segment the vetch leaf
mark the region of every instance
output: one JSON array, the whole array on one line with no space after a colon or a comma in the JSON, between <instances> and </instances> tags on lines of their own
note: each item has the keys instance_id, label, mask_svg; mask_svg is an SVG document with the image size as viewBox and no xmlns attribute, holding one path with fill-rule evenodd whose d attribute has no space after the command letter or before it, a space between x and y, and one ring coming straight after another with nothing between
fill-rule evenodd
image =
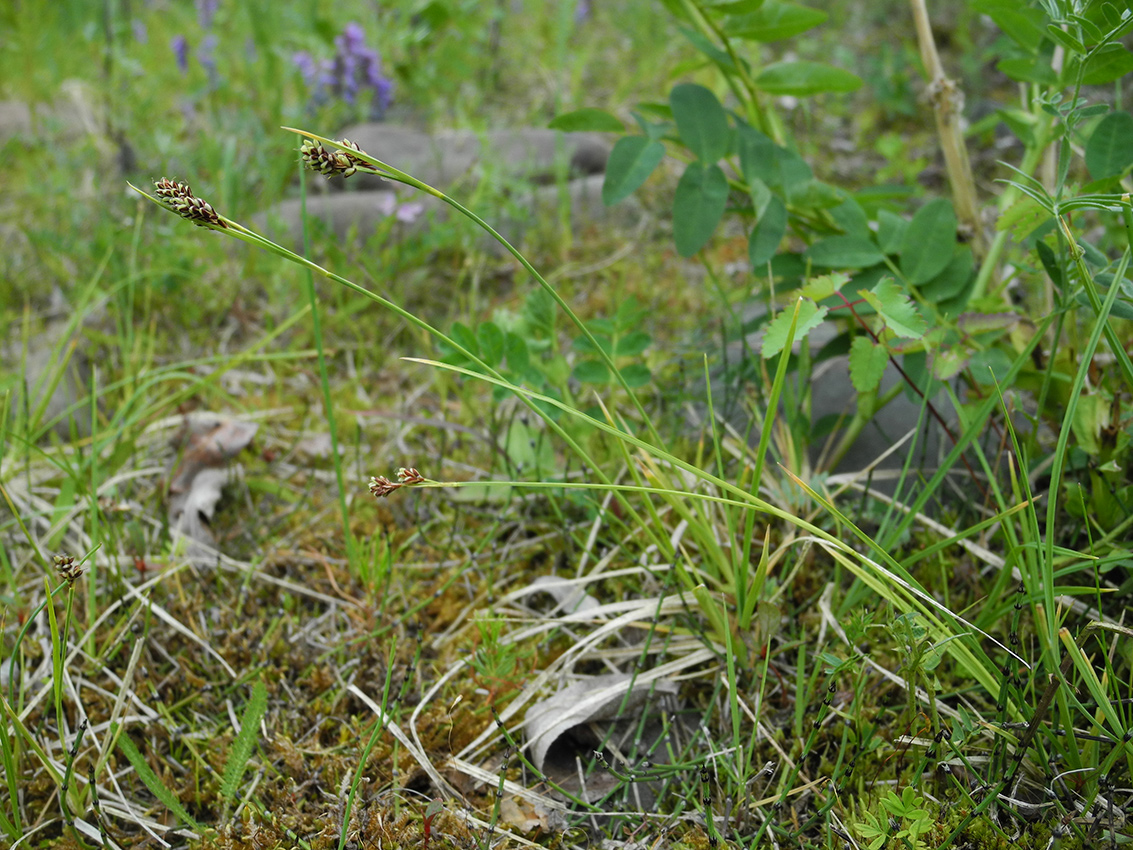
<instances>
[{"instance_id":1,"label":"vetch leaf","mask_svg":"<svg viewBox=\"0 0 1133 850\"><path fill-rule=\"evenodd\" d=\"M870 393L878 388L888 362L888 352L883 346L876 344L868 335L858 334L853 340L849 357L850 379L856 391L860 393Z\"/></svg>"},{"instance_id":2,"label":"vetch leaf","mask_svg":"<svg viewBox=\"0 0 1133 850\"><path fill-rule=\"evenodd\" d=\"M619 133L624 132L624 126L620 120L605 110L594 108L584 108L556 116L548 125L550 129L568 132L610 132Z\"/></svg>"},{"instance_id":3,"label":"vetch leaf","mask_svg":"<svg viewBox=\"0 0 1133 850\"><path fill-rule=\"evenodd\" d=\"M741 124L737 129L739 157L744 178L749 184L758 180L766 184L773 184L777 181L774 169L777 153L777 146L772 139L761 132L745 124Z\"/></svg>"},{"instance_id":4,"label":"vetch leaf","mask_svg":"<svg viewBox=\"0 0 1133 850\"><path fill-rule=\"evenodd\" d=\"M728 192L727 180L719 166L696 161L688 165L675 190L673 208L673 222L674 240L679 254L686 258L694 255L709 241L725 210Z\"/></svg>"},{"instance_id":5,"label":"vetch leaf","mask_svg":"<svg viewBox=\"0 0 1133 850\"><path fill-rule=\"evenodd\" d=\"M774 256L785 234L787 225L787 210L782 201L776 196L772 196L749 239L749 258L753 271L757 271Z\"/></svg>"},{"instance_id":6,"label":"vetch leaf","mask_svg":"<svg viewBox=\"0 0 1133 850\"><path fill-rule=\"evenodd\" d=\"M1121 174L1133 161L1133 116L1128 112L1113 112L1099 122L1086 145L1085 154L1086 165L1091 175L1096 181Z\"/></svg>"},{"instance_id":7,"label":"vetch leaf","mask_svg":"<svg viewBox=\"0 0 1133 850\"><path fill-rule=\"evenodd\" d=\"M769 324L763 336L761 352L763 358L768 359L783 350L794 314L793 306L782 310ZM798 319L793 338L793 342L799 342L813 329L824 321L827 311L826 307L820 307L812 301L804 298L800 300Z\"/></svg>"},{"instance_id":8,"label":"vetch leaf","mask_svg":"<svg viewBox=\"0 0 1133 850\"><path fill-rule=\"evenodd\" d=\"M924 205L914 216L905 233L900 258L900 268L911 284L920 285L937 276L952 260L956 238L957 220L951 204L947 199L936 199Z\"/></svg>"},{"instance_id":9,"label":"vetch leaf","mask_svg":"<svg viewBox=\"0 0 1133 850\"><path fill-rule=\"evenodd\" d=\"M844 70L818 62L799 61L777 63L766 67L756 76L755 83L758 88L771 94L805 96L825 92L849 92L857 90L862 84L862 80L856 75Z\"/></svg>"},{"instance_id":10,"label":"vetch leaf","mask_svg":"<svg viewBox=\"0 0 1133 850\"><path fill-rule=\"evenodd\" d=\"M791 3L768 0L757 11L741 16L733 17L728 23L727 29L729 36L763 42L770 42L794 37L825 22L828 16L824 12Z\"/></svg>"},{"instance_id":11,"label":"vetch leaf","mask_svg":"<svg viewBox=\"0 0 1133 850\"><path fill-rule=\"evenodd\" d=\"M642 364L632 364L620 369L621 374L627 385L631 388L635 388L643 386L651 381L652 377L651 371L647 367Z\"/></svg>"},{"instance_id":12,"label":"vetch leaf","mask_svg":"<svg viewBox=\"0 0 1133 850\"><path fill-rule=\"evenodd\" d=\"M615 345L615 356L620 357L630 357L639 355L652 344L652 338L648 333L641 331L637 331L618 339Z\"/></svg>"},{"instance_id":13,"label":"vetch leaf","mask_svg":"<svg viewBox=\"0 0 1133 850\"><path fill-rule=\"evenodd\" d=\"M905 219L890 211L882 209L878 214L878 242L881 250L887 255L900 253L908 223Z\"/></svg>"},{"instance_id":14,"label":"vetch leaf","mask_svg":"<svg viewBox=\"0 0 1133 850\"><path fill-rule=\"evenodd\" d=\"M504 336L501 330L494 322L486 321L478 326L476 334L483 360L490 366L494 368L498 366L503 359L504 351Z\"/></svg>"},{"instance_id":15,"label":"vetch leaf","mask_svg":"<svg viewBox=\"0 0 1133 850\"><path fill-rule=\"evenodd\" d=\"M521 336L509 331L505 337L505 353L508 370L514 375L521 375L527 372L530 365L530 361L527 343Z\"/></svg>"},{"instance_id":16,"label":"vetch leaf","mask_svg":"<svg viewBox=\"0 0 1133 850\"><path fill-rule=\"evenodd\" d=\"M726 156L730 147L730 129L728 125L727 114L713 92L702 86L694 84L682 84L674 87L670 95L670 103L681 140L697 158L706 163L714 163Z\"/></svg>"},{"instance_id":17,"label":"vetch leaf","mask_svg":"<svg viewBox=\"0 0 1133 850\"><path fill-rule=\"evenodd\" d=\"M852 236L833 236L817 241L806 250L805 255L813 265L824 268L866 268L884 262L885 257L870 239Z\"/></svg>"},{"instance_id":18,"label":"vetch leaf","mask_svg":"<svg viewBox=\"0 0 1133 850\"><path fill-rule=\"evenodd\" d=\"M651 140L643 136L629 136L618 140L611 152L607 164L602 193L603 202L609 207L628 197L644 183L664 157L666 148L660 142Z\"/></svg>"},{"instance_id":19,"label":"vetch leaf","mask_svg":"<svg viewBox=\"0 0 1133 850\"><path fill-rule=\"evenodd\" d=\"M1036 54L1045 36L1044 26L1047 21L1046 15L1039 8L1029 8L1016 0L993 0L989 2L985 1L979 10L984 14L990 16L999 29L1029 53Z\"/></svg>"},{"instance_id":20,"label":"vetch leaf","mask_svg":"<svg viewBox=\"0 0 1133 850\"><path fill-rule=\"evenodd\" d=\"M1112 44L1099 48L1089 59L1082 80L1083 85L1103 85L1118 80L1133 70L1133 54L1120 44Z\"/></svg>"},{"instance_id":21,"label":"vetch leaf","mask_svg":"<svg viewBox=\"0 0 1133 850\"><path fill-rule=\"evenodd\" d=\"M610 382L610 374L607 367L603 362L596 360L584 360L577 364L573 372L573 377L582 383L605 384Z\"/></svg>"},{"instance_id":22,"label":"vetch leaf","mask_svg":"<svg viewBox=\"0 0 1133 850\"><path fill-rule=\"evenodd\" d=\"M872 290L861 290L860 293L885 321L885 325L897 335L906 338L920 338L926 330L926 324L909 297L891 278L887 277L877 283Z\"/></svg>"},{"instance_id":23,"label":"vetch leaf","mask_svg":"<svg viewBox=\"0 0 1133 850\"><path fill-rule=\"evenodd\" d=\"M970 248L965 245L955 252L951 261L938 275L918 288L922 297L936 304L949 300L960 293L968 282L973 272L974 262Z\"/></svg>"}]
</instances>

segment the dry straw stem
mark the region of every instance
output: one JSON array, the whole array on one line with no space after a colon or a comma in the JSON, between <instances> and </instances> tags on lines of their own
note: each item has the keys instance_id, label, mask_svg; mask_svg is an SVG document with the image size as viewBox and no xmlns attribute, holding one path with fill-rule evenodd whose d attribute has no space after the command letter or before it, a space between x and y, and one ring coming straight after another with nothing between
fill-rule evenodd
<instances>
[{"instance_id":1,"label":"dry straw stem","mask_svg":"<svg viewBox=\"0 0 1133 850\"><path fill-rule=\"evenodd\" d=\"M928 91L933 107L939 136L953 195L954 207L961 227L971 235L969 243L977 262L986 254L988 246L978 207L975 185L960 123L960 113L963 102L963 94L956 81L946 77L934 42L927 10L924 0L910 0L924 67L930 81Z\"/></svg>"}]
</instances>

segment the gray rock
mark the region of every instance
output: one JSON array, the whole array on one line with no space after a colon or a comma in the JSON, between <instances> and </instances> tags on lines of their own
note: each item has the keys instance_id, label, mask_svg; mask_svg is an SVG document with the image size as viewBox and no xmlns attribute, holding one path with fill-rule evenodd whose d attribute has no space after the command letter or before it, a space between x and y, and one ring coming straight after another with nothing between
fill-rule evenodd
<instances>
[{"instance_id":1,"label":"gray rock","mask_svg":"<svg viewBox=\"0 0 1133 850\"><path fill-rule=\"evenodd\" d=\"M453 214L451 208L435 198L418 193L378 190L308 196L306 204L309 219L321 223L337 240L344 241L353 238L362 243L388 227L387 237L394 240L404 239ZM481 216L513 243L520 242L531 227L542 221L553 220L563 202L569 205L571 225L576 231L590 225L629 227L641 217L640 207L630 202L607 208L601 198L603 176L598 175L567 182L564 195L558 186L537 186L518 191L502 207L491 211L479 210ZM252 218L253 227L279 242L298 251L302 248L302 201L292 198ZM499 255L505 250L485 232L479 240L480 249Z\"/></svg>"}]
</instances>

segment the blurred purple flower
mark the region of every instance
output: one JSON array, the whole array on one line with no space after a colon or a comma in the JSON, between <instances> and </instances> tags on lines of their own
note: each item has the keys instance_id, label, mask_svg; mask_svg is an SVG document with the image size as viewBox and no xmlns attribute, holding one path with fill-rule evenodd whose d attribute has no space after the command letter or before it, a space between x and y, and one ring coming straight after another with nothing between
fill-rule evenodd
<instances>
[{"instance_id":1,"label":"blurred purple flower","mask_svg":"<svg viewBox=\"0 0 1133 850\"><path fill-rule=\"evenodd\" d=\"M393 82L382 73L380 53L365 45L365 32L359 24L351 21L334 41L336 52L332 60L315 60L307 51L293 54L293 62L300 71L315 103L320 104L331 96L350 104L356 103L358 94L368 88L373 94L371 102L371 118L381 118L392 103Z\"/></svg>"},{"instance_id":2,"label":"blurred purple flower","mask_svg":"<svg viewBox=\"0 0 1133 850\"><path fill-rule=\"evenodd\" d=\"M145 45L148 41L148 31L144 22L138 18L134 18L131 22L132 32L136 42Z\"/></svg>"},{"instance_id":3,"label":"blurred purple flower","mask_svg":"<svg viewBox=\"0 0 1133 850\"><path fill-rule=\"evenodd\" d=\"M171 47L174 53L177 65L180 70L184 75L188 70L188 56L189 46L186 38L182 35L177 35L171 41Z\"/></svg>"},{"instance_id":4,"label":"blurred purple flower","mask_svg":"<svg viewBox=\"0 0 1133 850\"><path fill-rule=\"evenodd\" d=\"M403 223L410 224L416 221L424 211L425 207L422 202L407 202L398 206L395 214L398 221Z\"/></svg>"},{"instance_id":5,"label":"blurred purple flower","mask_svg":"<svg viewBox=\"0 0 1133 850\"><path fill-rule=\"evenodd\" d=\"M197 15L199 24L203 30L211 28L215 15L219 5L219 0L196 0Z\"/></svg>"},{"instance_id":6,"label":"blurred purple flower","mask_svg":"<svg viewBox=\"0 0 1133 850\"><path fill-rule=\"evenodd\" d=\"M575 24L581 24L590 18L591 10L591 5L589 0L577 0L574 13L574 20Z\"/></svg>"},{"instance_id":7,"label":"blurred purple flower","mask_svg":"<svg viewBox=\"0 0 1133 850\"><path fill-rule=\"evenodd\" d=\"M212 33L205 36L197 52L197 58L202 67L206 69L210 80L210 84L215 88L219 78L218 75L215 53L218 41L217 36Z\"/></svg>"}]
</instances>

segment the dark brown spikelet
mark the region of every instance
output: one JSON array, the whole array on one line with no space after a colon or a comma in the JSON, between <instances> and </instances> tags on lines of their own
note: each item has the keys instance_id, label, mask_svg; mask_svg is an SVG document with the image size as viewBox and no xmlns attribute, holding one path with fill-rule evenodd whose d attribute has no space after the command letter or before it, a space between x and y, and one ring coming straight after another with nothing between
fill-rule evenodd
<instances>
[{"instance_id":1,"label":"dark brown spikelet","mask_svg":"<svg viewBox=\"0 0 1133 850\"><path fill-rule=\"evenodd\" d=\"M166 178L162 178L154 182L156 195L163 203L180 216L193 222L199 226L210 226L227 229L227 224L222 220L209 203L195 196L187 183L172 181Z\"/></svg>"},{"instance_id":2,"label":"dark brown spikelet","mask_svg":"<svg viewBox=\"0 0 1133 850\"><path fill-rule=\"evenodd\" d=\"M311 140L305 140L300 148L303 162L308 168L329 177L339 174L345 178L353 175L360 167L367 168L368 164L344 150L329 151L322 144ZM340 143L343 147L362 152L358 145L344 138Z\"/></svg>"}]
</instances>

